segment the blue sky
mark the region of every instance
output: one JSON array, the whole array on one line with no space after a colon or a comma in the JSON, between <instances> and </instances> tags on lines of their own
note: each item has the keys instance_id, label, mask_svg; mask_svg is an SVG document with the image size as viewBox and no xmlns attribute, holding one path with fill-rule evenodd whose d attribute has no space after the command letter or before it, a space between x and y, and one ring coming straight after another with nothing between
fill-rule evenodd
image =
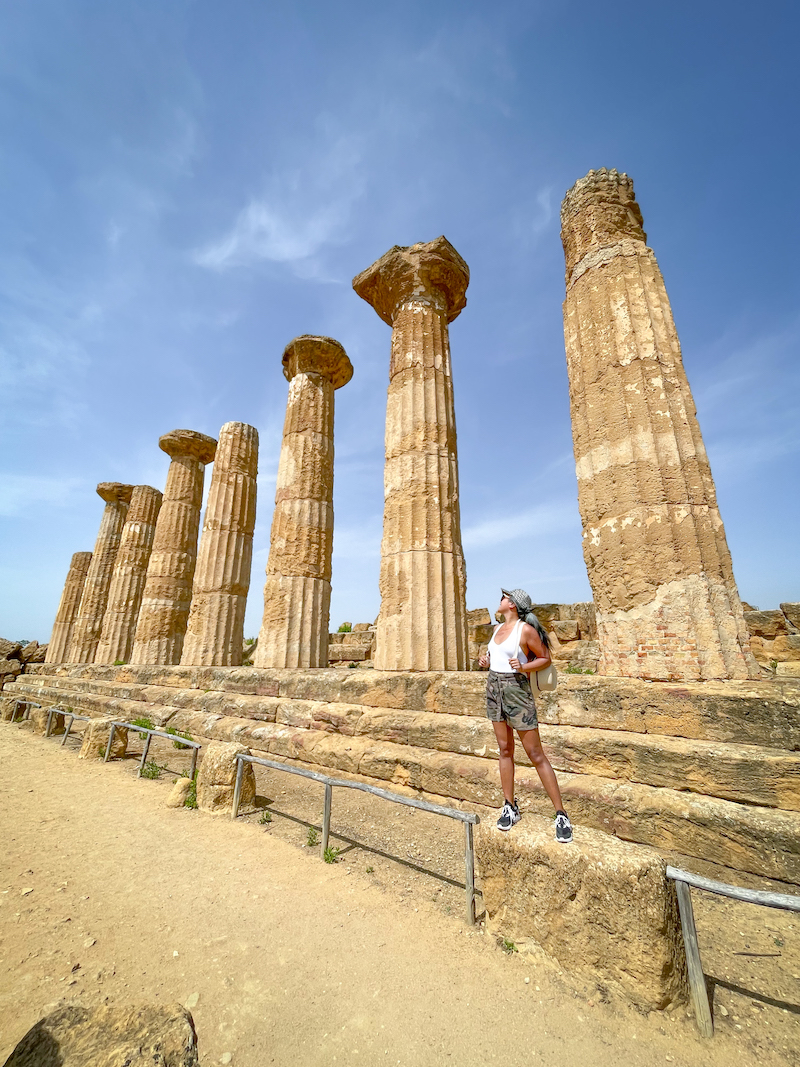
<instances>
[{"instance_id":1,"label":"blue sky","mask_svg":"<svg viewBox=\"0 0 800 1067\"><path fill-rule=\"evenodd\" d=\"M636 9L576 2L328 2L36 0L0 6L0 191L0 353L3 403L0 454L0 635L47 640L72 552L92 549L103 506L94 489L101 479L163 486L169 460L157 447L158 435L177 427L213 434L229 419L252 423L260 433L259 507L246 633L257 634L287 385L279 363L285 343L303 332L332 335L347 348L356 373L336 397L335 541L331 622L371 620L377 613L389 328L351 291L351 278L392 246L446 235L471 266L468 306L451 328L469 607L495 606L500 584L526 587L535 600L572 601L591 597L581 552L561 316L564 288L558 205L568 187L591 168L612 166L630 173L670 295L742 597L765 609L799 597L800 306L799 297L797 5L773 3L706 3L643 4Z\"/></svg>"}]
</instances>

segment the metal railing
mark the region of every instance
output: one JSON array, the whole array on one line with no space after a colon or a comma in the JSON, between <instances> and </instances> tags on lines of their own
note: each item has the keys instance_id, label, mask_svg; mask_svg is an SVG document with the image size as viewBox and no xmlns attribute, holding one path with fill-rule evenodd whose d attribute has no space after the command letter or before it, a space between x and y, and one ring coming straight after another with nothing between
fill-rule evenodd
<instances>
[{"instance_id":1,"label":"metal railing","mask_svg":"<svg viewBox=\"0 0 800 1067\"><path fill-rule=\"evenodd\" d=\"M237 767L231 819L237 819L241 797L242 781L245 763L255 764L317 781L325 786L320 856L323 860L329 845L332 792L334 786L362 791L389 801L431 813L451 818L464 824L465 836L465 881L467 920L470 925L475 925L475 874L473 828L480 820L476 814L442 806L414 798L404 797L365 783L334 778L313 771L241 753L236 755Z\"/></svg>"},{"instance_id":2,"label":"metal railing","mask_svg":"<svg viewBox=\"0 0 800 1067\"><path fill-rule=\"evenodd\" d=\"M114 720L111 725L103 762L109 762L115 731L118 728L130 729L147 735L136 776L141 777L147 758L153 736L165 738L183 747L192 749L191 767L189 777L193 779L196 771L198 750L202 747L201 743L185 738L174 732L145 727L132 723Z\"/></svg>"},{"instance_id":3,"label":"metal railing","mask_svg":"<svg viewBox=\"0 0 800 1067\"><path fill-rule=\"evenodd\" d=\"M41 705L33 701L17 699L13 703L12 716L10 720L13 723L17 721L16 717L21 704L22 707L22 714L19 723L26 721L30 716L30 710L32 707L41 708Z\"/></svg>"},{"instance_id":4,"label":"metal railing","mask_svg":"<svg viewBox=\"0 0 800 1067\"><path fill-rule=\"evenodd\" d=\"M800 896L763 891L751 890L716 881L675 868L667 866L666 871L667 877L675 881L681 924L685 946L691 1001L699 1031L705 1038L711 1038L714 1032L713 1019L701 960L693 911L690 886L732 899L777 909L800 912Z\"/></svg>"}]
</instances>

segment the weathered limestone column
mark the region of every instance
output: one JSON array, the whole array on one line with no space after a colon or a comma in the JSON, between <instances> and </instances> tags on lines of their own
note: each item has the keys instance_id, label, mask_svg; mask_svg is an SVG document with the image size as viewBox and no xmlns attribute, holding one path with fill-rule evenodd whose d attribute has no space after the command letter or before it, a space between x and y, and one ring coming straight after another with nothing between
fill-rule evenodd
<instances>
[{"instance_id":1,"label":"weathered limestone column","mask_svg":"<svg viewBox=\"0 0 800 1067\"><path fill-rule=\"evenodd\" d=\"M631 677L684 680L747 677L756 673L715 491L664 283L652 250L646 244L642 218L629 176L605 169L590 172L569 190L560 209L566 264L565 337L584 552L597 613L601 673Z\"/></svg>"},{"instance_id":2,"label":"weathered limestone column","mask_svg":"<svg viewBox=\"0 0 800 1067\"><path fill-rule=\"evenodd\" d=\"M188 623L181 660L182 665L228 666L242 664L244 615L250 579L253 531L255 523L258 434L254 427L238 422L225 423L220 432L198 554Z\"/></svg>"},{"instance_id":3,"label":"weathered limestone column","mask_svg":"<svg viewBox=\"0 0 800 1067\"><path fill-rule=\"evenodd\" d=\"M387 670L463 670L469 667L465 596L466 578L461 539L456 436L448 325L464 309L469 275L468 266L443 236L434 241L405 247L395 246L353 281L354 290L393 328L386 421L385 502L380 578L381 606L376 635L375 668Z\"/></svg>"},{"instance_id":4,"label":"weathered limestone column","mask_svg":"<svg viewBox=\"0 0 800 1067\"><path fill-rule=\"evenodd\" d=\"M112 574L122 531L134 486L110 482L97 485L97 493L106 503L91 561L89 566L66 660L70 663L93 663L102 627Z\"/></svg>"},{"instance_id":5,"label":"weathered limestone column","mask_svg":"<svg viewBox=\"0 0 800 1067\"><path fill-rule=\"evenodd\" d=\"M327 337L301 336L289 343L282 357L284 374L290 384L277 479L276 498L264 595L264 614L253 665L268 668L327 667L333 531L334 391L349 382L354 370L341 344Z\"/></svg>"},{"instance_id":6,"label":"weathered limestone column","mask_svg":"<svg viewBox=\"0 0 800 1067\"><path fill-rule=\"evenodd\" d=\"M190 606L198 545L198 532L202 501L205 465L213 461L216 448L216 439L192 430L175 430L159 438L159 447L172 458L155 532L130 662L136 664L180 664Z\"/></svg>"},{"instance_id":7,"label":"weathered limestone column","mask_svg":"<svg viewBox=\"0 0 800 1067\"><path fill-rule=\"evenodd\" d=\"M157 520L162 500L162 493L150 486L140 485L134 488L114 567L103 624L94 662L110 664L119 661L127 663L130 657Z\"/></svg>"},{"instance_id":8,"label":"weathered limestone column","mask_svg":"<svg viewBox=\"0 0 800 1067\"><path fill-rule=\"evenodd\" d=\"M92 552L78 552L73 555L61 597L45 658L45 663L62 663L66 661L78 610L92 556Z\"/></svg>"}]
</instances>

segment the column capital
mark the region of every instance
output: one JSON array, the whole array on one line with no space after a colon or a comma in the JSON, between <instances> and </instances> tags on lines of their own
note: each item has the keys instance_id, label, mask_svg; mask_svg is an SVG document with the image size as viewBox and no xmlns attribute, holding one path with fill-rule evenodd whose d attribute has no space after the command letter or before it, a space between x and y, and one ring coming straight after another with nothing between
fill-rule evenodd
<instances>
[{"instance_id":1,"label":"column capital","mask_svg":"<svg viewBox=\"0 0 800 1067\"><path fill-rule=\"evenodd\" d=\"M576 182L566 194L561 206L561 231L568 280L574 267L591 250L619 242L625 239L646 242L642 215L635 197L632 178L614 169L590 170L587 175Z\"/></svg>"},{"instance_id":2,"label":"column capital","mask_svg":"<svg viewBox=\"0 0 800 1067\"><path fill-rule=\"evenodd\" d=\"M130 501L134 486L113 482L102 482L97 485L96 492L106 503L117 502L130 503Z\"/></svg>"},{"instance_id":3,"label":"column capital","mask_svg":"<svg viewBox=\"0 0 800 1067\"><path fill-rule=\"evenodd\" d=\"M289 382L299 373L318 374L330 380L335 390L348 383L353 376L353 368L344 348L339 342L329 337L309 335L302 335L292 340L286 347L282 356L283 374Z\"/></svg>"},{"instance_id":4,"label":"column capital","mask_svg":"<svg viewBox=\"0 0 800 1067\"><path fill-rule=\"evenodd\" d=\"M394 246L368 268L353 279L353 288L360 297L372 305L376 312L387 324L392 325L398 306L415 299L425 303L434 303L443 308L449 322L454 320L466 305L466 291L469 281L469 269L466 263L443 235L433 241L406 246Z\"/></svg>"},{"instance_id":5,"label":"column capital","mask_svg":"<svg viewBox=\"0 0 800 1067\"><path fill-rule=\"evenodd\" d=\"M216 453L217 442L214 438L195 431L183 429L177 429L163 435L159 439L159 447L172 458L179 457L194 457L204 464L212 462Z\"/></svg>"}]
</instances>

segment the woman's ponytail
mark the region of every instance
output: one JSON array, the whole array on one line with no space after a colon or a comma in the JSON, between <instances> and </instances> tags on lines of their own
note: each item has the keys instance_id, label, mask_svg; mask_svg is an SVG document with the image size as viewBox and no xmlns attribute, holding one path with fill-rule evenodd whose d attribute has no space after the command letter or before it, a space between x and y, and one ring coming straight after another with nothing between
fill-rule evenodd
<instances>
[{"instance_id":1,"label":"woman's ponytail","mask_svg":"<svg viewBox=\"0 0 800 1067\"><path fill-rule=\"evenodd\" d=\"M537 632L545 648L549 651L551 647L551 644L549 636L540 622L537 616L532 612L528 612L524 617L524 621L533 627Z\"/></svg>"}]
</instances>

